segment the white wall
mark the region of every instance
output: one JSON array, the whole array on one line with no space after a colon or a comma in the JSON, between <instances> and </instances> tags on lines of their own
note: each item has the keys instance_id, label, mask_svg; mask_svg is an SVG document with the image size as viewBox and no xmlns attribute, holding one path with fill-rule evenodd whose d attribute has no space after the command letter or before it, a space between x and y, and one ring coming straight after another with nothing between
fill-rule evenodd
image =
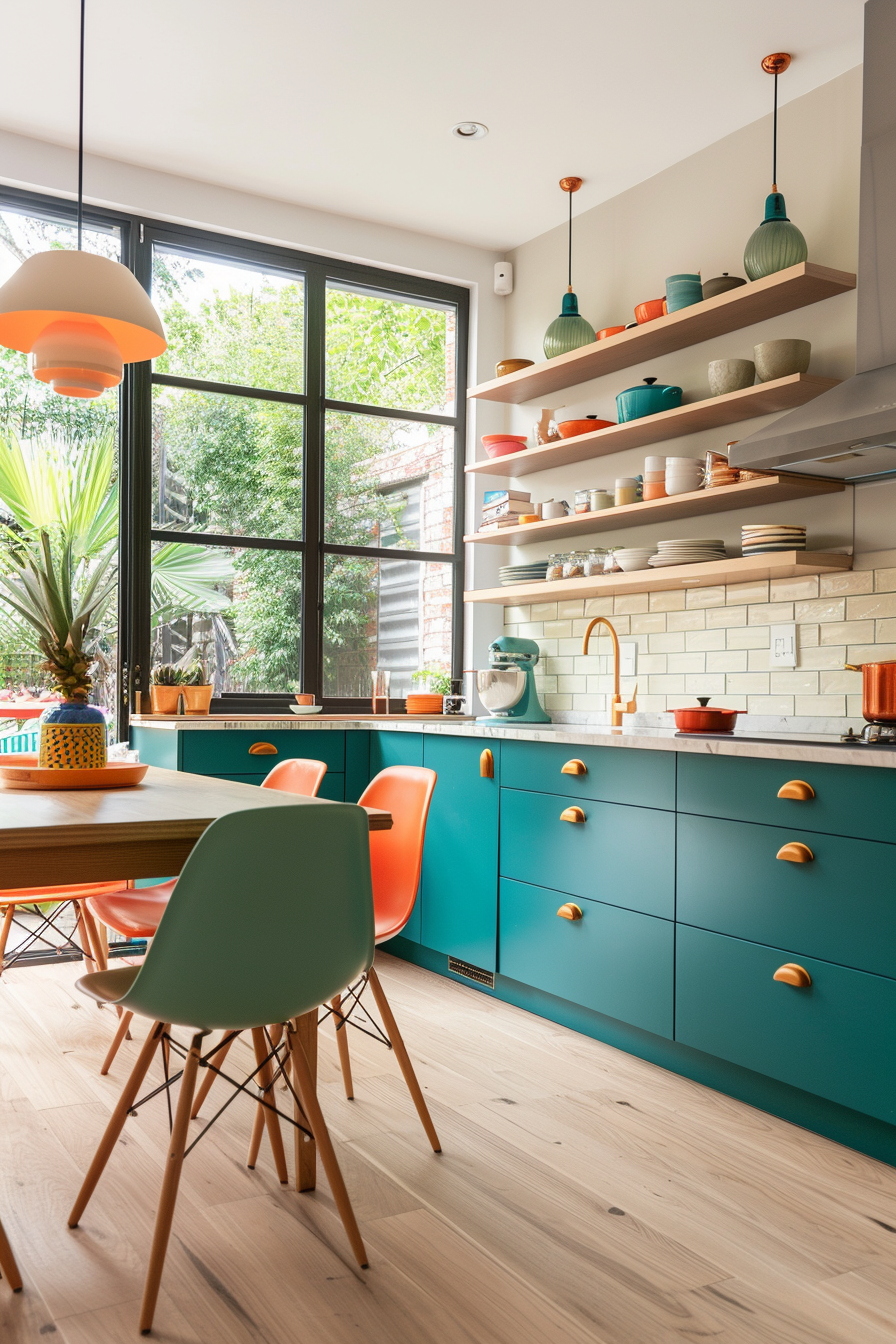
<instances>
[{"instance_id":1,"label":"white wall","mask_svg":"<svg viewBox=\"0 0 896 1344\"><path fill-rule=\"evenodd\" d=\"M667 274L699 270L705 278L725 272L743 275L744 244L761 219L771 171L771 118L767 116L574 220L573 282L582 312L596 329L632 320L635 303L663 295ZM785 194L789 215L807 237L810 261L853 272L857 266L859 161L861 130L861 67L784 106L779 117L779 186ZM720 357L751 357L754 343L780 337L802 337L813 342L811 372L844 379L854 372L855 295L847 294L591 382L545 400L561 419L595 413L616 420L615 393L649 375L683 387L685 403L709 396L707 363ZM762 508L762 518L807 524L810 548L827 549L853 545L863 555L896 549L896 484L847 488L844 494ZM515 269L515 292L507 301L505 356L541 359L543 332L559 311L566 275L566 229L560 226L509 253ZM575 488L613 485L616 476L641 473L647 450L641 449L521 479L517 484L537 500L563 497L572 503ZM650 656L647 627L660 635L658 618L643 623L643 649L656 669L653 688L643 675L638 698L653 711L694 700L699 672L671 671ZM563 661L547 670L551 709L596 711L604 704L596 684L583 681L588 666L570 667ZM754 687L756 713L795 712L798 681L774 699L766 669L765 682L713 681L707 693L730 692L723 702L747 708L748 686ZM653 452L697 457L756 430L776 417L764 417L658 444ZM759 519L755 510L718 514L674 526L660 535L720 536L738 554L741 523ZM800 713L812 712L807 700L819 695L815 709L832 717L847 712L842 695L822 696L817 662L815 678L801 678ZM659 540L656 525L601 533L594 545L644 545ZM506 427L516 433L529 432L544 402L506 408ZM543 611L546 657L556 657L550 639L571 640L563 620L577 622L570 603L557 624ZM499 557L532 558L560 548L545 543L511 551L489 546ZM508 625L537 633L532 610L528 623L509 612ZM805 632L807 649L819 620L813 607ZM860 640L844 630L841 645L867 644L867 625ZM649 615L646 603L643 613L620 609L620 617ZM732 593L727 601L742 605L747 599ZM717 605L726 605L726 593L718 589ZM763 656L754 652L751 669ZM889 626L879 636L888 643Z\"/></svg>"},{"instance_id":2,"label":"white wall","mask_svg":"<svg viewBox=\"0 0 896 1344\"><path fill-rule=\"evenodd\" d=\"M470 384L486 378L503 352L504 302L493 293L493 266L501 254L453 241L316 210L88 154L85 159L86 200L90 203L243 237L428 276L469 288L471 300ZM76 182L76 158L73 150L0 130L0 180L8 185L72 198ZM475 622L467 619L465 667L484 665L487 642L501 629L501 609L478 609ZM502 427L502 408L471 402L467 445L477 444L480 435ZM467 547L467 586L487 586L492 580L496 558ZM469 461L476 455L468 446Z\"/></svg>"}]
</instances>

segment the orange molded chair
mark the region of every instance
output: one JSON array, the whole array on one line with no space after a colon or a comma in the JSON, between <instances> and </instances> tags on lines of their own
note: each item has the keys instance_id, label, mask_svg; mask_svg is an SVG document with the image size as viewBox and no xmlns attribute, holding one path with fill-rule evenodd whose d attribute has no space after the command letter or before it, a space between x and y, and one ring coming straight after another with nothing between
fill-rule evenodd
<instances>
[{"instance_id":1,"label":"orange molded chair","mask_svg":"<svg viewBox=\"0 0 896 1344\"><path fill-rule=\"evenodd\" d=\"M435 771L423 767L393 766L383 770L371 781L359 800L360 805L388 810L393 818L391 830L370 832L371 866L374 898L375 942L379 944L399 934L410 918L418 892L427 817L437 778ZM382 1021L421 1121L434 1151L441 1152L440 1143L409 1057L375 968L371 967L367 975ZM336 1024L336 1032L346 1097L353 1100L353 1087L346 1024L351 1018L342 1012L342 996L336 996L330 1003Z\"/></svg>"},{"instance_id":2,"label":"orange molded chair","mask_svg":"<svg viewBox=\"0 0 896 1344\"><path fill-rule=\"evenodd\" d=\"M54 921L68 903L76 906L81 950L91 968L104 969L105 953L87 906L87 899L121 889L122 882L109 881L44 887L0 890L0 973L15 962L32 944L42 942L55 951L55 947L43 935L45 930L57 927ZM30 905L52 905L52 910L41 914L42 922L36 930L26 929L27 938L7 959L6 948L17 908Z\"/></svg>"},{"instance_id":3,"label":"orange molded chair","mask_svg":"<svg viewBox=\"0 0 896 1344\"><path fill-rule=\"evenodd\" d=\"M86 902L89 915L124 936L137 939L150 938L154 935L172 894L176 879L141 889L122 889L119 884L109 884L108 894L93 896ZM326 763L311 759L293 759L280 762L266 776L260 786L310 797L316 796L327 771ZM101 1070L103 1076L107 1073L128 1030L133 1014L125 1011ZM196 1109L197 1113L207 1091L207 1086L197 1094ZM215 1074L210 1069L204 1082L210 1086Z\"/></svg>"}]
</instances>

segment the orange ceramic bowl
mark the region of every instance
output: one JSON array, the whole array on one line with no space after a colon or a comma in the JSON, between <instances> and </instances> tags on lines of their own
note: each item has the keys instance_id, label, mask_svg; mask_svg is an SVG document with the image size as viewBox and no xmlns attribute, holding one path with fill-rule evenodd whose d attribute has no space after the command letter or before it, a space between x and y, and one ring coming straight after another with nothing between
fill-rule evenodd
<instances>
[{"instance_id":1,"label":"orange ceramic bowl","mask_svg":"<svg viewBox=\"0 0 896 1344\"><path fill-rule=\"evenodd\" d=\"M569 438L612 426L615 422L608 421L594 418L595 419L579 419L566 421L558 423L558 430L562 438Z\"/></svg>"},{"instance_id":2,"label":"orange ceramic bowl","mask_svg":"<svg viewBox=\"0 0 896 1344\"><path fill-rule=\"evenodd\" d=\"M505 434L482 435L482 443L489 458L495 458L521 451L527 447L527 436L513 436Z\"/></svg>"},{"instance_id":3,"label":"orange ceramic bowl","mask_svg":"<svg viewBox=\"0 0 896 1344\"><path fill-rule=\"evenodd\" d=\"M527 367L533 366L534 361L529 359L520 359L508 358L500 361L496 365L496 377L503 377Z\"/></svg>"},{"instance_id":4,"label":"orange ceramic bowl","mask_svg":"<svg viewBox=\"0 0 896 1344\"><path fill-rule=\"evenodd\" d=\"M634 311L637 322L641 324L654 320L665 314L665 299L661 298L656 300L647 301L636 306Z\"/></svg>"},{"instance_id":5,"label":"orange ceramic bowl","mask_svg":"<svg viewBox=\"0 0 896 1344\"><path fill-rule=\"evenodd\" d=\"M606 327L597 332L596 337L597 340L603 339L619 333L627 328L623 325Z\"/></svg>"}]
</instances>

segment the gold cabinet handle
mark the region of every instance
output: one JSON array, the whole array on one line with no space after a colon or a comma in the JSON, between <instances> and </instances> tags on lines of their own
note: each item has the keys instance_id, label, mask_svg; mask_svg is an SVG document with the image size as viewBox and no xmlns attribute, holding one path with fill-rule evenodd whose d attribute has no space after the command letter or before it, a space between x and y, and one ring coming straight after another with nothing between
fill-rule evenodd
<instances>
[{"instance_id":1,"label":"gold cabinet handle","mask_svg":"<svg viewBox=\"0 0 896 1344\"><path fill-rule=\"evenodd\" d=\"M812 862L815 856L808 846L800 842L791 842L781 847L776 855L776 859L796 863L805 863Z\"/></svg>"},{"instance_id":2,"label":"gold cabinet handle","mask_svg":"<svg viewBox=\"0 0 896 1344\"><path fill-rule=\"evenodd\" d=\"M573 758L564 764L561 769L561 773L565 775L582 776L588 773L587 768L583 761L577 758Z\"/></svg>"},{"instance_id":3,"label":"gold cabinet handle","mask_svg":"<svg viewBox=\"0 0 896 1344\"><path fill-rule=\"evenodd\" d=\"M786 963L777 969L773 976L773 980L799 988L811 987L812 981L811 975L805 968L795 963Z\"/></svg>"},{"instance_id":4,"label":"gold cabinet handle","mask_svg":"<svg viewBox=\"0 0 896 1344\"><path fill-rule=\"evenodd\" d=\"M248 750L248 754L253 755L274 755L278 754L278 749L272 744L264 741L253 743Z\"/></svg>"},{"instance_id":5,"label":"gold cabinet handle","mask_svg":"<svg viewBox=\"0 0 896 1344\"><path fill-rule=\"evenodd\" d=\"M494 757L491 749L484 749L480 756L480 777L494 779Z\"/></svg>"},{"instance_id":6,"label":"gold cabinet handle","mask_svg":"<svg viewBox=\"0 0 896 1344\"><path fill-rule=\"evenodd\" d=\"M571 921L577 921L583 919L583 911L579 906L571 902L567 902L560 906L557 912L557 916Z\"/></svg>"},{"instance_id":7,"label":"gold cabinet handle","mask_svg":"<svg viewBox=\"0 0 896 1344\"><path fill-rule=\"evenodd\" d=\"M584 812L579 806L571 806L562 811L560 815L561 820L572 823L584 823L586 819Z\"/></svg>"},{"instance_id":8,"label":"gold cabinet handle","mask_svg":"<svg viewBox=\"0 0 896 1344\"><path fill-rule=\"evenodd\" d=\"M814 788L808 782L800 780L791 780L782 785L777 794L777 798L796 800L809 800L816 796Z\"/></svg>"}]
</instances>

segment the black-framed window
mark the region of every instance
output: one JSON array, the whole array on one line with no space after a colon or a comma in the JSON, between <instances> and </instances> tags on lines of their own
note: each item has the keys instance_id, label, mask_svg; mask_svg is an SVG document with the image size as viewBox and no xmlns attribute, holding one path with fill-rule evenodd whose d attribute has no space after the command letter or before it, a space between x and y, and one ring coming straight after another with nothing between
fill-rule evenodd
<instances>
[{"instance_id":1,"label":"black-framed window","mask_svg":"<svg viewBox=\"0 0 896 1344\"><path fill-rule=\"evenodd\" d=\"M410 674L420 666L460 672L462 652L462 486L469 293L462 287L102 210L86 210L85 225L115 237L123 259L150 292L166 323L170 349L153 365L128 366L119 400L120 589L118 617L119 715L122 725L148 687L151 662L176 660L192 647L202 652L215 676L217 710L282 708L297 689L312 691L334 709L369 706L369 670L389 667L396 702L410 687ZM3 188L0 204L66 225L75 213L70 201Z\"/></svg>"},{"instance_id":2,"label":"black-framed window","mask_svg":"<svg viewBox=\"0 0 896 1344\"><path fill-rule=\"evenodd\" d=\"M155 613L150 660L172 661L196 647L215 676L215 708L262 708L305 689L335 708L369 703L370 670L390 669L394 700L412 688L411 673L430 666L458 675L461 653L462 473L468 297L465 290L412 277L144 222L137 253L166 326L170 346L134 397L152 463L150 540L154 555L196 579L197 607L166 620L149 594Z\"/></svg>"}]
</instances>

